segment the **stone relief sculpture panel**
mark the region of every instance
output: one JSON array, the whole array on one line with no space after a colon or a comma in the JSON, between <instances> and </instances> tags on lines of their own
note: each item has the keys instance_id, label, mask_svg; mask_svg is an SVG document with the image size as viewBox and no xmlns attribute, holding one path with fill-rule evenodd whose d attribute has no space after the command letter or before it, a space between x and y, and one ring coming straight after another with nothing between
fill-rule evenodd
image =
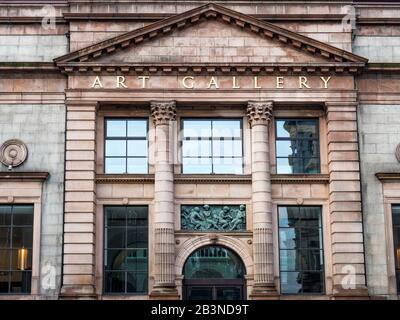
<instances>
[{"instance_id":1,"label":"stone relief sculpture panel","mask_svg":"<svg viewBox=\"0 0 400 320\"><path fill-rule=\"evenodd\" d=\"M246 229L246 206L242 204L243 205L205 205L201 206L189 205L181 205L181 229L184 230L213 231L241 231Z\"/></svg>"}]
</instances>

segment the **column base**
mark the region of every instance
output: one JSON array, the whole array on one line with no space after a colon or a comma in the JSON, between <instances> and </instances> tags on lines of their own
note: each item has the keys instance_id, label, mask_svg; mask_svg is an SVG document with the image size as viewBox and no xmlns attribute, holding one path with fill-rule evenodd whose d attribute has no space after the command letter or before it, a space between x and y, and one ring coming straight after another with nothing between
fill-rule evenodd
<instances>
[{"instance_id":1,"label":"column base","mask_svg":"<svg viewBox=\"0 0 400 320\"><path fill-rule=\"evenodd\" d=\"M97 298L97 294L95 293L95 289L93 285L64 285L61 289L60 296L59 294L59 299L64 300L96 300Z\"/></svg>"},{"instance_id":2,"label":"column base","mask_svg":"<svg viewBox=\"0 0 400 320\"><path fill-rule=\"evenodd\" d=\"M253 288L251 295L250 293L250 298L253 300L277 300L279 299L279 295L274 285L262 284L264 285L254 285Z\"/></svg>"},{"instance_id":3,"label":"column base","mask_svg":"<svg viewBox=\"0 0 400 320\"><path fill-rule=\"evenodd\" d=\"M333 290L332 299L339 300L348 300L352 299L357 300L366 300L371 298L369 294L368 290L366 286L361 286L357 288L353 289L343 289L341 285L337 286L334 286Z\"/></svg>"},{"instance_id":4,"label":"column base","mask_svg":"<svg viewBox=\"0 0 400 320\"><path fill-rule=\"evenodd\" d=\"M175 286L154 286L149 296L150 300L179 300L180 298L178 291Z\"/></svg>"}]
</instances>

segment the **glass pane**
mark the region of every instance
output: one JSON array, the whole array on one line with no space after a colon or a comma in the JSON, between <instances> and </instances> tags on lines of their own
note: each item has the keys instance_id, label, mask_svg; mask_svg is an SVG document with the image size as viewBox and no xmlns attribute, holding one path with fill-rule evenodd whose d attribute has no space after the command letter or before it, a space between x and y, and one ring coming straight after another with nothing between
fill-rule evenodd
<instances>
[{"instance_id":1,"label":"glass pane","mask_svg":"<svg viewBox=\"0 0 400 320\"><path fill-rule=\"evenodd\" d=\"M319 207L315 207L301 206L300 209L301 222L300 226L302 227L315 228L320 228L322 227L321 222L321 208Z\"/></svg>"},{"instance_id":2,"label":"glass pane","mask_svg":"<svg viewBox=\"0 0 400 320\"><path fill-rule=\"evenodd\" d=\"M318 229L306 228L307 229L301 228L303 229L298 229L298 233L301 234L301 247L304 248L321 248L321 229L316 228Z\"/></svg>"},{"instance_id":3,"label":"glass pane","mask_svg":"<svg viewBox=\"0 0 400 320\"><path fill-rule=\"evenodd\" d=\"M279 235L280 249L292 249L300 247L300 238L298 233L296 229L292 228L281 228L279 232Z\"/></svg>"},{"instance_id":4,"label":"glass pane","mask_svg":"<svg viewBox=\"0 0 400 320\"><path fill-rule=\"evenodd\" d=\"M212 167L211 163L212 159L208 158L183 158L183 173L186 174L207 174L212 173Z\"/></svg>"},{"instance_id":5,"label":"glass pane","mask_svg":"<svg viewBox=\"0 0 400 320\"><path fill-rule=\"evenodd\" d=\"M126 173L126 158L106 158L105 161L105 173L117 173L115 174L122 173Z\"/></svg>"},{"instance_id":6,"label":"glass pane","mask_svg":"<svg viewBox=\"0 0 400 320\"><path fill-rule=\"evenodd\" d=\"M287 294L296 294L301 293L302 283L301 277L301 273L299 272L282 272L280 273L281 281L281 289L282 293Z\"/></svg>"},{"instance_id":7,"label":"glass pane","mask_svg":"<svg viewBox=\"0 0 400 320\"><path fill-rule=\"evenodd\" d=\"M280 174L289 174L293 173L292 165L289 163L289 159L287 158L277 158L277 173Z\"/></svg>"},{"instance_id":8,"label":"glass pane","mask_svg":"<svg viewBox=\"0 0 400 320\"><path fill-rule=\"evenodd\" d=\"M319 158L304 158L304 169L300 172L298 173L304 173L315 174L320 172L320 169Z\"/></svg>"},{"instance_id":9,"label":"glass pane","mask_svg":"<svg viewBox=\"0 0 400 320\"><path fill-rule=\"evenodd\" d=\"M125 293L125 272L105 272L105 291L111 293Z\"/></svg>"},{"instance_id":10,"label":"glass pane","mask_svg":"<svg viewBox=\"0 0 400 320\"><path fill-rule=\"evenodd\" d=\"M393 225L400 225L400 206L396 205L393 205L392 208L392 221Z\"/></svg>"},{"instance_id":11,"label":"glass pane","mask_svg":"<svg viewBox=\"0 0 400 320\"><path fill-rule=\"evenodd\" d=\"M9 291L9 282L11 273L10 272L2 271L0 273L0 293L8 293ZM1 256L1 249L0 251L0 258ZM1 261L0 259L0 263L1 265Z\"/></svg>"},{"instance_id":12,"label":"glass pane","mask_svg":"<svg viewBox=\"0 0 400 320\"><path fill-rule=\"evenodd\" d=\"M23 248L19 248L17 249L13 249L11 252L11 260L12 258L11 264L12 270L31 270L32 266L32 250L30 249Z\"/></svg>"},{"instance_id":13,"label":"glass pane","mask_svg":"<svg viewBox=\"0 0 400 320\"><path fill-rule=\"evenodd\" d=\"M209 120L184 120L183 123L183 133L184 137L211 137L211 121Z\"/></svg>"},{"instance_id":14,"label":"glass pane","mask_svg":"<svg viewBox=\"0 0 400 320\"><path fill-rule=\"evenodd\" d=\"M296 250L280 250L280 270L283 271L293 271L300 270L301 265L301 261L300 261Z\"/></svg>"},{"instance_id":15,"label":"glass pane","mask_svg":"<svg viewBox=\"0 0 400 320\"><path fill-rule=\"evenodd\" d=\"M134 249L130 250L127 250L126 263L125 267L124 265L125 270L128 270L142 272L147 272L147 249Z\"/></svg>"},{"instance_id":16,"label":"glass pane","mask_svg":"<svg viewBox=\"0 0 400 320\"><path fill-rule=\"evenodd\" d=\"M243 153L242 150L242 141L240 140L214 140L212 149L213 151L213 156L216 157L221 157L219 156L227 157L231 157L235 156L237 157L241 157Z\"/></svg>"},{"instance_id":17,"label":"glass pane","mask_svg":"<svg viewBox=\"0 0 400 320\"><path fill-rule=\"evenodd\" d=\"M10 225L11 223L11 206L5 205L0 205L0 225Z\"/></svg>"},{"instance_id":18,"label":"glass pane","mask_svg":"<svg viewBox=\"0 0 400 320\"><path fill-rule=\"evenodd\" d=\"M241 121L239 120L225 120L217 121L219 120L214 120L212 124L212 131L213 137L240 137L241 135Z\"/></svg>"},{"instance_id":19,"label":"glass pane","mask_svg":"<svg viewBox=\"0 0 400 320\"><path fill-rule=\"evenodd\" d=\"M186 290L189 290L189 293L188 300L213 300L213 291L212 293L213 288L211 287L205 287L200 286L196 287L190 287Z\"/></svg>"},{"instance_id":20,"label":"glass pane","mask_svg":"<svg viewBox=\"0 0 400 320\"><path fill-rule=\"evenodd\" d=\"M323 279L323 273L321 272L303 272L302 275L303 284L302 288L304 293L322 293L324 280Z\"/></svg>"},{"instance_id":21,"label":"glass pane","mask_svg":"<svg viewBox=\"0 0 400 320\"><path fill-rule=\"evenodd\" d=\"M105 253L106 270L126 270L126 265L127 267L126 261L127 251L125 250L119 250L109 249L111 250L106 250Z\"/></svg>"},{"instance_id":22,"label":"glass pane","mask_svg":"<svg viewBox=\"0 0 400 320\"><path fill-rule=\"evenodd\" d=\"M11 228L9 227L0 227L0 248L9 248L11 245L10 239L11 235ZM1 262L1 258L0 256L0 260Z\"/></svg>"},{"instance_id":23,"label":"glass pane","mask_svg":"<svg viewBox=\"0 0 400 320\"><path fill-rule=\"evenodd\" d=\"M115 157L120 156L126 156L126 141L124 140L107 140L106 143L106 151L105 155L107 156L111 156Z\"/></svg>"},{"instance_id":24,"label":"glass pane","mask_svg":"<svg viewBox=\"0 0 400 320\"><path fill-rule=\"evenodd\" d=\"M106 220L106 227L109 226L125 226L126 222L126 208L124 207L120 207L114 206L116 207L107 207L105 208Z\"/></svg>"},{"instance_id":25,"label":"glass pane","mask_svg":"<svg viewBox=\"0 0 400 320\"><path fill-rule=\"evenodd\" d=\"M113 227L107 229L106 241L107 243L107 248L125 248L126 242L126 228L124 227Z\"/></svg>"},{"instance_id":26,"label":"glass pane","mask_svg":"<svg viewBox=\"0 0 400 320\"><path fill-rule=\"evenodd\" d=\"M30 205L26 206L22 205L18 205L13 207L12 211L13 215L13 225L33 225L33 206Z\"/></svg>"},{"instance_id":27,"label":"glass pane","mask_svg":"<svg viewBox=\"0 0 400 320\"><path fill-rule=\"evenodd\" d=\"M211 156L211 141L209 140L186 140L181 143L183 143L182 148L182 153L184 157L201 157L199 156L206 157Z\"/></svg>"},{"instance_id":28,"label":"glass pane","mask_svg":"<svg viewBox=\"0 0 400 320\"><path fill-rule=\"evenodd\" d=\"M147 272L127 272L127 292L144 293L148 292L147 291L147 287L148 281Z\"/></svg>"},{"instance_id":29,"label":"glass pane","mask_svg":"<svg viewBox=\"0 0 400 320\"><path fill-rule=\"evenodd\" d=\"M296 136L296 121L294 120L278 120L276 121L276 125L277 137L280 138L295 138Z\"/></svg>"},{"instance_id":30,"label":"glass pane","mask_svg":"<svg viewBox=\"0 0 400 320\"><path fill-rule=\"evenodd\" d=\"M127 225L130 226L146 226L147 228L147 217L148 215L147 211L147 207L127 207Z\"/></svg>"},{"instance_id":31,"label":"glass pane","mask_svg":"<svg viewBox=\"0 0 400 320\"><path fill-rule=\"evenodd\" d=\"M12 237L12 246L15 248L20 248L24 247L26 248L30 248L32 247L33 233L32 227L15 227L13 228Z\"/></svg>"},{"instance_id":32,"label":"glass pane","mask_svg":"<svg viewBox=\"0 0 400 320\"><path fill-rule=\"evenodd\" d=\"M302 250L297 250L297 261L299 261L299 268L296 269L298 270L311 271L321 271L322 269L322 257L321 252L322 251L318 250L300 249Z\"/></svg>"},{"instance_id":33,"label":"glass pane","mask_svg":"<svg viewBox=\"0 0 400 320\"><path fill-rule=\"evenodd\" d=\"M11 272L11 274L10 293L30 293L31 289L30 287L31 283L31 272Z\"/></svg>"},{"instance_id":34,"label":"glass pane","mask_svg":"<svg viewBox=\"0 0 400 320\"><path fill-rule=\"evenodd\" d=\"M131 249L140 248L147 248L147 242L148 228L146 227L138 227L136 228L128 228L127 233L127 248L133 248ZM146 252L136 252L139 254L146 254Z\"/></svg>"},{"instance_id":35,"label":"glass pane","mask_svg":"<svg viewBox=\"0 0 400 320\"><path fill-rule=\"evenodd\" d=\"M10 255L11 251L8 249L0 249L0 270L9 270L10 268Z\"/></svg>"},{"instance_id":36,"label":"glass pane","mask_svg":"<svg viewBox=\"0 0 400 320\"><path fill-rule=\"evenodd\" d=\"M213 158L213 173L220 174L242 174L243 170L242 158Z\"/></svg>"},{"instance_id":37,"label":"glass pane","mask_svg":"<svg viewBox=\"0 0 400 320\"><path fill-rule=\"evenodd\" d=\"M128 158L127 161L128 168L127 169L127 173L131 173L144 174L148 172L148 162L147 158Z\"/></svg>"},{"instance_id":38,"label":"glass pane","mask_svg":"<svg viewBox=\"0 0 400 320\"><path fill-rule=\"evenodd\" d=\"M245 270L241 259L232 251L223 247L217 246L207 246L197 250L189 256L185 264L183 272L185 279L200 279L204 278L208 279L212 278L227 279L236 279L241 278L245 275Z\"/></svg>"},{"instance_id":39,"label":"glass pane","mask_svg":"<svg viewBox=\"0 0 400 320\"><path fill-rule=\"evenodd\" d=\"M293 141L289 141L283 140L285 141L276 141L276 151L277 157L288 157L294 154L294 152L296 147L297 146L293 145Z\"/></svg>"},{"instance_id":40,"label":"glass pane","mask_svg":"<svg viewBox=\"0 0 400 320\"><path fill-rule=\"evenodd\" d=\"M126 121L124 120L106 120L106 126L107 130L106 135L108 137L126 137Z\"/></svg>"},{"instance_id":41,"label":"glass pane","mask_svg":"<svg viewBox=\"0 0 400 320\"><path fill-rule=\"evenodd\" d=\"M317 126L318 122L317 120L313 120L309 119L311 120L298 120L297 123L297 132L298 138L305 139L313 139L318 138Z\"/></svg>"},{"instance_id":42,"label":"glass pane","mask_svg":"<svg viewBox=\"0 0 400 320\"><path fill-rule=\"evenodd\" d=\"M132 140L128 141L128 156L138 156L147 157L148 150L147 152L148 145L147 140Z\"/></svg>"},{"instance_id":43,"label":"glass pane","mask_svg":"<svg viewBox=\"0 0 400 320\"><path fill-rule=\"evenodd\" d=\"M145 120L129 120L128 123L128 137L146 137L147 135L147 121Z\"/></svg>"},{"instance_id":44,"label":"glass pane","mask_svg":"<svg viewBox=\"0 0 400 320\"><path fill-rule=\"evenodd\" d=\"M279 212L279 226L282 227L295 227L299 226L300 222L300 211L299 207L295 206L291 206L287 207L280 207L278 208Z\"/></svg>"},{"instance_id":45,"label":"glass pane","mask_svg":"<svg viewBox=\"0 0 400 320\"><path fill-rule=\"evenodd\" d=\"M239 300L242 298L241 295L241 289L238 287L218 287L216 288L217 294L217 300Z\"/></svg>"},{"instance_id":46,"label":"glass pane","mask_svg":"<svg viewBox=\"0 0 400 320\"><path fill-rule=\"evenodd\" d=\"M397 284L397 292L400 292L400 271L398 271L396 272L396 276L397 282L396 280Z\"/></svg>"}]
</instances>

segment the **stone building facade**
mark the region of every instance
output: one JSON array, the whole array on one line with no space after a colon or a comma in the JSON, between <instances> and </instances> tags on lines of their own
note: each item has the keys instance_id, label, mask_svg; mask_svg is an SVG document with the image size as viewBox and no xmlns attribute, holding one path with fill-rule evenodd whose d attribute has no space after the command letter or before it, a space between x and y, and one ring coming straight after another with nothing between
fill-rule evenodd
<instances>
[{"instance_id":1,"label":"stone building facade","mask_svg":"<svg viewBox=\"0 0 400 320\"><path fill-rule=\"evenodd\" d=\"M400 4L371 4L348 1L267 2L259 1L113 1L59 0L55 1L5 1L0 4L0 228L0 299L323 299L398 298L400 258L400 180L398 172L400 153L397 114L399 108Z\"/></svg>"}]
</instances>

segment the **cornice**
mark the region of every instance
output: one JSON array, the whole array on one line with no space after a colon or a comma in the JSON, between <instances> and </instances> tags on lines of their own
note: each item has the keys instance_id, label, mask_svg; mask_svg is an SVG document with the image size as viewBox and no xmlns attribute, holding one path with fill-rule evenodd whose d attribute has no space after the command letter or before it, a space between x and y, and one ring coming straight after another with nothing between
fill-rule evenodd
<instances>
[{"instance_id":1,"label":"cornice","mask_svg":"<svg viewBox=\"0 0 400 320\"><path fill-rule=\"evenodd\" d=\"M5 172L0 172L0 181L16 181L21 182L21 181L25 182L28 181L33 182L40 181L44 181L48 178L49 174L48 172L23 172L17 171L19 172L7 171L3 171Z\"/></svg>"},{"instance_id":2,"label":"cornice","mask_svg":"<svg viewBox=\"0 0 400 320\"><path fill-rule=\"evenodd\" d=\"M174 177L174 182L177 184L235 184L251 184L251 175L235 175L225 174L227 175L219 174L212 175L190 174L176 174Z\"/></svg>"},{"instance_id":3,"label":"cornice","mask_svg":"<svg viewBox=\"0 0 400 320\"><path fill-rule=\"evenodd\" d=\"M129 47L138 45L146 41L169 33L177 29L182 29L206 19L217 19L222 21L250 31L262 37L276 41L302 51L307 52L311 56L316 55L320 55L328 62L351 62L366 63L368 59L319 41L282 28L270 23L262 21L248 15L235 11L214 3L210 3L205 5L173 16L132 31L67 54L53 60L57 63L57 65L76 62L90 62L103 55L111 54L116 51L125 49Z\"/></svg>"},{"instance_id":4,"label":"cornice","mask_svg":"<svg viewBox=\"0 0 400 320\"><path fill-rule=\"evenodd\" d=\"M96 183L101 184L150 184L154 183L154 175L150 174L141 175L135 174L97 174L96 177Z\"/></svg>"},{"instance_id":5,"label":"cornice","mask_svg":"<svg viewBox=\"0 0 400 320\"><path fill-rule=\"evenodd\" d=\"M0 71L3 72L43 72L60 73L60 71L53 62L0 62Z\"/></svg>"},{"instance_id":6,"label":"cornice","mask_svg":"<svg viewBox=\"0 0 400 320\"><path fill-rule=\"evenodd\" d=\"M274 184L329 184L329 174L272 174L271 177L271 183Z\"/></svg>"},{"instance_id":7,"label":"cornice","mask_svg":"<svg viewBox=\"0 0 400 320\"><path fill-rule=\"evenodd\" d=\"M297 75L303 73L320 75L333 74L357 74L364 68L365 64L353 62L311 63L215 63L162 63L144 64L140 63L134 64L104 64L92 62L68 62L66 63L57 63L63 73L70 74L92 74L96 75L102 73L111 74L150 75L172 75L187 74L191 73L196 74L225 75L240 74L266 75L275 74L288 75L292 74Z\"/></svg>"},{"instance_id":8,"label":"cornice","mask_svg":"<svg viewBox=\"0 0 400 320\"><path fill-rule=\"evenodd\" d=\"M400 182L400 172L379 172L374 175L382 182Z\"/></svg>"}]
</instances>

